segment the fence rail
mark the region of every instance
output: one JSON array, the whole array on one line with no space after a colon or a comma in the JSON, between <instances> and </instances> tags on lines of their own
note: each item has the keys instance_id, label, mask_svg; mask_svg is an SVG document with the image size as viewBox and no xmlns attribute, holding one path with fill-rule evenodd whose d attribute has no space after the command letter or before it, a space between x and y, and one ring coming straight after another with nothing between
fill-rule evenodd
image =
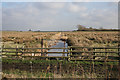
<instances>
[{"instance_id":1,"label":"fence rail","mask_svg":"<svg viewBox=\"0 0 120 80\"><path fill-rule=\"evenodd\" d=\"M68 52L28 52L16 51L3 51L1 52L13 53L28 53L26 54L33 53L55 53L57 54L62 53L70 53Z\"/></svg>"},{"instance_id":2,"label":"fence rail","mask_svg":"<svg viewBox=\"0 0 120 80\"><path fill-rule=\"evenodd\" d=\"M97 61L101 61L103 60L96 60L95 57L105 57L105 59L103 61L107 60L108 61L118 61L120 56L119 53L120 55L120 47L88 47L72 46L68 46L67 48L63 47L59 48L2 48L2 55L5 56L3 55L10 56L18 56L27 57L31 57L31 55L35 57L44 58L66 58L70 60L87 60L91 61L92 60ZM67 56L45 56L45 55L43 56L42 54L53 54L51 53L60 54L67 54ZM63 52L49 52L47 51L51 49L63 49ZM29 55L25 56L23 55L26 54L32 54L28 56ZM36 54L40 54L42 55L40 56L36 56ZM89 49L87 51L83 50L85 49ZM110 58L116 58L114 59L108 59ZM41 50L39 51L34 51L35 50ZM21 55L17 54L20 53L21 53ZM84 59L79 58L81 57ZM67 52L64 51L67 50ZM100 51L95 51L98 50ZM108 55L111 54L113 55ZM31 51L32 49L33 51ZM84 52L84 56L83 54ZM16 54L13 54L14 53ZM35 55L32 55L33 54Z\"/></svg>"},{"instance_id":3,"label":"fence rail","mask_svg":"<svg viewBox=\"0 0 120 80\"><path fill-rule=\"evenodd\" d=\"M68 46L67 48L63 47L55 48L1 48L4 49L64 49L77 48L82 48L95 49L120 49L120 47L85 47L73 46Z\"/></svg>"},{"instance_id":4,"label":"fence rail","mask_svg":"<svg viewBox=\"0 0 120 80\"><path fill-rule=\"evenodd\" d=\"M62 48L1 48L4 49L24 49L22 50L27 49L33 49L31 50L36 49L70 49L68 48L60 47Z\"/></svg>"}]
</instances>

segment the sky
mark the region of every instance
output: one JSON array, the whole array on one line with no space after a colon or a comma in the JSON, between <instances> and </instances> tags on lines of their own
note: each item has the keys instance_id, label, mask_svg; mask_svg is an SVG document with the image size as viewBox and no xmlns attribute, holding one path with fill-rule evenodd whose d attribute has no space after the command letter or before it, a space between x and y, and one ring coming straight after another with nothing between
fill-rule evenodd
<instances>
[{"instance_id":1,"label":"sky","mask_svg":"<svg viewBox=\"0 0 120 80\"><path fill-rule=\"evenodd\" d=\"M88 27L98 28L102 27L108 29L117 29L118 27L118 3L116 2L3 2L2 5L2 30L12 30L23 31L27 31L30 29L34 31L38 30L43 31L69 31L76 30L77 28L76 26L80 24L81 25Z\"/></svg>"}]
</instances>

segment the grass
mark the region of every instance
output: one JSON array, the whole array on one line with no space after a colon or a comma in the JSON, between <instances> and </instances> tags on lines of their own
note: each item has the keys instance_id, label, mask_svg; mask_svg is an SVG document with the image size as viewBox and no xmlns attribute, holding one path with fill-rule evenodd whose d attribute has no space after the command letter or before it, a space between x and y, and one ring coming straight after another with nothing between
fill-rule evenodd
<instances>
[{"instance_id":1,"label":"grass","mask_svg":"<svg viewBox=\"0 0 120 80\"><path fill-rule=\"evenodd\" d=\"M116 45L117 47L118 43L118 34L120 34L116 31L112 32L96 32L92 31L94 32L64 32L64 34L68 37L70 42L72 46L76 45L81 46L87 46L91 47L92 45L92 47L105 46L115 46Z\"/></svg>"},{"instance_id":2,"label":"grass","mask_svg":"<svg viewBox=\"0 0 120 80\"><path fill-rule=\"evenodd\" d=\"M32 60L5 60L7 59L3 60L3 64L6 63L10 66L11 65L13 65L13 67L8 70L4 68L3 69L3 76L9 78L9 77L12 78L50 78L48 77L55 78L105 78L106 75L102 76L101 72L102 73L105 73L106 67L109 72L111 70L111 73L108 73L114 75L111 77L116 77L119 75L116 75L118 71L116 70L118 69L113 69L116 68L114 66L118 65L118 63L112 62L107 62L107 67L105 63L101 62L94 62L94 65L95 69L94 67L95 72L91 71L92 69L93 71L93 62L81 61L75 61L77 62L71 61L59 61L53 60L49 61L43 60L36 60L32 61L33 67L32 72L30 67L30 69L27 69L31 66L29 65L31 61ZM15 68L14 64L15 66L19 65L20 68ZM21 69L24 65L24 68L26 67L26 69ZM112 68L110 66L114 67L114 68L110 69ZM48 70L49 65L50 67ZM60 73L55 73L58 72ZM25 66L26 64L27 66ZM35 65L36 64L38 65Z\"/></svg>"},{"instance_id":3,"label":"grass","mask_svg":"<svg viewBox=\"0 0 120 80\"><path fill-rule=\"evenodd\" d=\"M119 32L117 31L109 31L111 32L107 31L97 31L99 32L95 31L79 31L75 32L64 32L64 34L68 37L68 41L67 41L69 46L74 46L89 47L118 47L118 40L119 42L118 37ZM97 53L94 55L103 55L114 56L118 56L118 53L113 53L115 54L111 53L106 53L108 54L104 53L100 54L102 53ZM117 49L107 49L107 51L112 51L116 52L119 50ZM96 51L105 51L105 49L96 49L98 50L93 50ZM76 48L73 49L75 50L79 50L83 51L84 49ZM89 49L85 49L85 50L86 51L90 51ZM86 53L87 54L84 54L80 53L83 55L90 55ZM100 58L103 59L105 58ZM97 57L96 59L98 59Z\"/></svg>"},{"instance_id":4,"label":"grass","mask_svg":"<svg viewBox=\"0 0 120 80\"><path fill-rule=\"evenodd\" d=\"M10 69L12 70L7 71L9 70L4 70L3 73L2 77L11 78L91 78L91 75L88 73L84 73L86 74L79 76L81 75L74 74L70 73L72 74L63 74L63 75L51 73L39 72L33 72L23 71L16 69ZM98 78L97 77L94 72L94 78ZM92 74L93 74L93 73L92 72Z\"/></svg>"},{"instance_id":5,"label":"grass","mask_svg":"<svg viewBox=\"0 0 120 80\"><path fill-rule=\"evenodd\" d=\"M7 59L3 58L2 61L4 63L28 63L28 65L31 61L34 65L34 63L45 64L55 64L60 63L64 65L71 64L91 64L91 62L87 61L71 61L57 60L29 60L15 59L16 60L12 59ZM118 62L106 62L107 65L118 65ZM100 62L96 61L93 63L96 65L104 64L104 62Z\"/></svg>"},{"instance_id":6,"label":"grass","mask_svg":"<svg viewBox=\"0 0 120 80\"><path fill-rule=\"evenodd\" d=\"M53 75L52 73L38 72L33 72L35 73L27 71L22 71L18 69L12 69L10 70L4 70L3 73L2 77L3 75L3 77L12 78L50 78L51 77L52 79Z\"/></svg>"},{"instance_id":7,"label":"grass","mask_svg":"<svg viewBox=\"0 0 120 80\"><path fill-rule=\"evenodd\" d=\"M94 47L105 46L118 46L118 31L102 31L104 32L99 31L95 32L97 31L79 31L77 32L62 32L62 34L66 35L69 39L70 42L71 40L71 45L74 46L74 45L83 46L90 46L88 47L92 46ZM11 44L10 47L13 47L11 46L16 47L13 45L23 46L24 43L24 46L35 47L34 43L35 44L36 43L40 43L42 38L47 39L49 39L58 32L25 32L9 31L2 31L2 36L3 42L11 42L13 42L12 46ZM3 44L7 47L9 47L9 44L9 43L8 44L8 45L6 44L7 45ZM31 44L33 45L30 45Z\"/></svg>"},{"instance_id":8,"label":"grass","mask_svg":"<svg viewBox=\"0 0 120 80\"><path fill-rule=\"evenodd\" d=\"M104 32L99 31L95 32L97 31L88 32L90 31L80 31L76 32L63 32L61 33L68 37L68 45L74 46L89 47L118 47L118 31L102 31ZM2 43L4 46L5 47L13 48L18 47L18 48L25 47L27 48L38 47L40 48L41 46L41 40L42 38L47 39L51 39L53 35L58 34L56 33L60 34L57 32L26 32L10 31L4 31L2 33L2 37L3 41ZM48 47L50 45L46 43L50 43L46 40L44 40L43 42L44 47Z\"/></svg>"}]
</instances>

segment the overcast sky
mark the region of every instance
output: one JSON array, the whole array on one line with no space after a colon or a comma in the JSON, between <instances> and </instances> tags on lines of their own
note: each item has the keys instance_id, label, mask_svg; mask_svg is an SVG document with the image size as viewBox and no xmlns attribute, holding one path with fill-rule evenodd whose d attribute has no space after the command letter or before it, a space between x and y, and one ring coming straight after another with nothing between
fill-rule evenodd
<instances>
[{"instance_id":1,"label":"overcast sky","mask_svg":"<svg viewBox=\"0 0 120 80\"><path fill-rule=\"evenodd\" d=\"M49 31L70 31L75 30L77 29L76 25L80 24L86 26L86 27L101 28L99 27L108 28L118 28L118 7L117 3L113 2L63 2L65 3L59 2L3 2L2 5L2 29L5 30L13 30L26 31L30 29L34 30Z\"/></svg>"}]
</instances>

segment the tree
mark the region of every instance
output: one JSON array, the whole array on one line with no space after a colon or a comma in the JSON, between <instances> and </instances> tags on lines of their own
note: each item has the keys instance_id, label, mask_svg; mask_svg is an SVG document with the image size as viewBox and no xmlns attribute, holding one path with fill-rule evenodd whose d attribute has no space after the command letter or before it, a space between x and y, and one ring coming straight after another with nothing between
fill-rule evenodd
<instances>
[{"instance_id":1,"label":"tree","mask_svg":"<svg viewBox=\"0 0 120 80\"><path fill-rule=\"evenodd\" d=\"M84 26L82 25L77 25L78 31L84 30L88 29Z\"/></svg>"},{"instance_id":2,"label":"tree","mask_svg":"<svg viewBox=\"0 0 120 80\"><path fill-rule=\"evenodd\" d=\"M30 28L28 31L32 31Z\"/></svg>"},{"instance_id":3,"label":"tree","mask_svg":"<svg viewBox=\"0 0 120 80\"><path fill-rule=\"evenodd\" d=\"M88 30L90 31L94 31L95 29L96 28L89 27Z\"/></svg>"},{"instance_id":4,"label":"tree","mask_svg":"<svg viewBox=\"0 0 120 80\"><path fill-rule=\"evenodd\" d=\"M102 27L98 28L101 30L104 28Z\"/></svg>"},{"instance_id":5,"label":"tree","mask_svg":"<svg viewBox=\"0 0 120 80\"><path fill-rule=\"evenodd\" d=\"M91 27L89 27L89 29L94 29Z\"/></svg>"}]
</instances>

